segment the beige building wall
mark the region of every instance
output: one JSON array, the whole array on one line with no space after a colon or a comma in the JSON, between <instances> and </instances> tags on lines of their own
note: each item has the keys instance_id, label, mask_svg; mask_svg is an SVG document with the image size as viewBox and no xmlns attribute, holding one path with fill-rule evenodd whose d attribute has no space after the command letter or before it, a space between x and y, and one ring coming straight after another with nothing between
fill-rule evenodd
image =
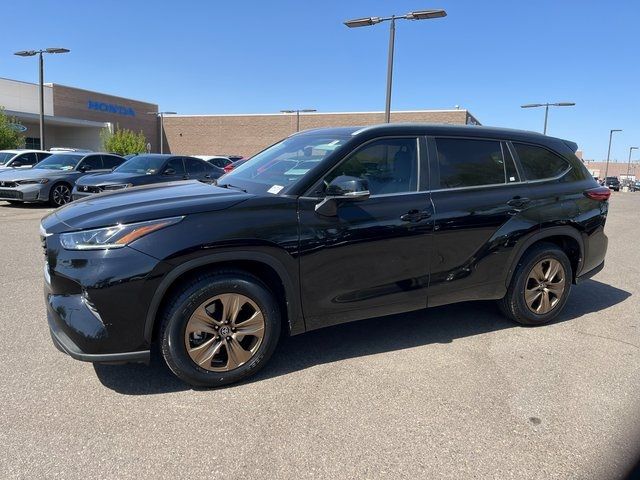
<instances>
[{"instance_id":1,"label":"beige building wall","mask_svg":"<svg viewBox=\"0 0 640 480\"><path fill-rule=\"evenodd\" d=\"M637 161L630 164L627 162L609 162L608 170L607 167L606 162L584 161L584 164L593 176L597 177L600 179L604 177L606 171L608 176L617 176L619 179L626 178L628 171L630 176L635 180L640 178L640 165Z\"/></svg>"},{"instance_id":2,"label":"beige building wall","mask_svg":"<svg viewBox=\"0 0 640 480\"><path fill-rule=\"evenodd\" d=\"M167 151L180 154L197 155L233 154L248 157L296 131L296 114L256 114L254 115L184 115L166 116L164 122ZM321 113L300 113L300 130L324 127L349 126L363 126L384 123L384 112ZM409 122L451 124L480 124L468 110L452 110L398 111L391 114L391 122Z\"/></svg>"}]
</instances>

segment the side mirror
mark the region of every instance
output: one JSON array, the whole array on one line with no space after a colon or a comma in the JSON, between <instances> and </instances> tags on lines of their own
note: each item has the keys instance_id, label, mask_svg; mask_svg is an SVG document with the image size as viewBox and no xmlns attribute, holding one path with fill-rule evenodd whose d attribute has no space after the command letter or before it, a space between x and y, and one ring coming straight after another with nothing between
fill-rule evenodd
<instances>
[{"instance_id":1,"label":"side mirror","mask_svg":"<svg viewBox=\"0 0 640 480\"><path fill-rule=\"evenodd\" d=\"M326 187L325 192L326 196L321 202L316 205L315 209L316 213L326 216L333 216L337 215L337 208L340 203L347 202L362 201L367 199L371 196L368 187L368 182L364 179L357 177L342 175L333 179L330 184Z\"/></svg>"},{"instance_id":2,"label":"side mirror","mask_svg":"<svg viewBox=\"0 0 640 480\"><path fill-rule=\"evenodd\" d=\"M22 163L18 160L16 160L11 163L11 167L15 168L16 167L21 167L22 165Z\"/></svg>"},{"instance_id":3,"label":"side mirror","mask_svg":"<svg viewBox=\"0 0 640 480\"><path fill-rule=\"evenodd\" d=\"M91 165L85 164L83 165L81 165L79 169L82 172L86 172L92 170L92 169Z\"/></svg>"},{"instance_id":4,"label":"side mirror","mask_svg":"<svg viewBox=\"0 0 640 480\"><path fill-rule=\"evenodd\" d=\"M165 175L176 175L176 170L170 167L168 169L167 167L163 173Z\"/></svg>"}]
</instances>

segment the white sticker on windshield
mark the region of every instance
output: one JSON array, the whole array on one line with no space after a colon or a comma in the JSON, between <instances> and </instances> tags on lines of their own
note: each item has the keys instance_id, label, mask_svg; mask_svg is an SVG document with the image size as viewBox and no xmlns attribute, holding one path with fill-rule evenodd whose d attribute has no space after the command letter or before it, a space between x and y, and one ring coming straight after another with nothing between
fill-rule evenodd
<instances>
[{"instance_id":1,"label":"white sticker on windshield","mask_svg":"<svg viewBox=\"0 0 640 480\"><path fill-rule=\"evenodd\" d=\"M268 188L268 193L277 194L285 187L278 185L273 185L269 190Z\"/></svg>"},{"instance_id":2,"label":"white sticker on windshield","mask_svg":"<svg viewBox=\"0 0 640 480\"><path fill-rule=\"evenodd\" d=\"M516 180L515 177L511 176L510 178L509 176L509 181L513 182L514 181Z\"/></svg>"}]
</instances>

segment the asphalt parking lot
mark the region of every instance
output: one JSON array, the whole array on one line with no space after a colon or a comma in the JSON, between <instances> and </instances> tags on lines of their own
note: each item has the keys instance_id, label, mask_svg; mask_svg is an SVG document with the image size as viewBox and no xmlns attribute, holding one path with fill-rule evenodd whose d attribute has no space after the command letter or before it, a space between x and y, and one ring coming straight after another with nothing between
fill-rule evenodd
<instances>
[{"instance_id":1,"label":"asphalt parking lot","mask_svg":"<svg viewBox=\"0 0 640 480\"><path fill-rule=\"evenodd\" d=\"M551 325L535 328L518 327L504 320L491 302L461 304L334 327L293 338L281 346L265 369L247 383L216 390L193 390L175 379L156 358L151 365L97 366L72 360L55 349L48 334L42 296L42 256L38 236L38 220L51 210L36 206L14 207L0 201L0 357L0 442L1 478L308 478L520 478L525 479L618 478L640 453L640 319L640 248L640 193L613 194L606 230L610 241L606 268L591 280L574 288L562 317Z\"/></svg>"}]
</instances>

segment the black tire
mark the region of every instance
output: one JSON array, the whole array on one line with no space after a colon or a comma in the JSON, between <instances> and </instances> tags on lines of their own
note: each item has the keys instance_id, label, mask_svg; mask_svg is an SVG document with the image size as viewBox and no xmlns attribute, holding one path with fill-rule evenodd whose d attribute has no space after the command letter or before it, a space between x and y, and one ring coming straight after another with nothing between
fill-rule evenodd
<instances>
[{"instance_id":1,"label":"black tire","mask_svg":"<svg viewBox=\"0 0 640 480\"><path fill-rule=\"evenodd\" d=\"M539 243L527 250L518 263L505 296L497 302L503 314L508 318L523 325L541 325L552 321L562 310L569 296L573 274L570 262L564 251L554 244L550 243ZM537 314L530 309L525 300L525 288L531 271L538 263L548 259L558 260L564 269L564 291L558 298L557 302L550 311L544 314Z\"/></svg>"},{"instance_id":2,"label":"black tire","mask_svg":"<svg viewBox=\"0 0 640 480\"><path fill-rule=\"evenodd\" d=\"M62 206L72 201L72 191L71 186L65 183L57 183L52 186L50 190L49 197L49 201L50 205L57 208Z\"/></svg>"},{"instance_id":3,"label":"black tire","mask_svg":"<svg viewBox=\"0 0 640 480\"><path fill-rule=\"evenodd\" d=\"M159 336L159 341L162 355L167 365L174 374L186 383L200 387L217 387L238 382L254 374L267 363L278 343L281 326L281 315L277 300L264 283L257 278L245 272L232 270L223 270L210 274L203 275L196 278L172 296L164 310ZM259 308L264 319L264 334L260 344L251 358L237 368L223 372L216 372L203 368L192 360L185 345L185 332L189 319L198 307L209 299L227 293L240 294L252 300Z\"/></svg>"}]
</instances>

